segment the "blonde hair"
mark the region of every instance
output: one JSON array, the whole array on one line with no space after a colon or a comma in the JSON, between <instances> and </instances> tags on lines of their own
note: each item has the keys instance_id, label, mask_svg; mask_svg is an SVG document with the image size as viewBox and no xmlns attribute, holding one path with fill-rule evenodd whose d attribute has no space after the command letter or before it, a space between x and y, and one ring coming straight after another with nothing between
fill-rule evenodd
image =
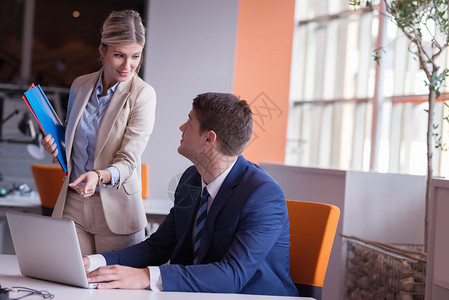
<instances>
[{"instance_id":1,"label":"blonde hair","mask_svg":"<svg viewBox=\"0 0 449 300\"><path fill-rule=\"evenodd\" d=\"M112 11L106 19L103 24L101 32L101 41L102 45L106 46L110 45L113 46L121 44L128 44L137 43L143 46L145 45L145 27L144 27L139 13L133 10L124 10L122 11Z\"/></svg>"}]
</instances>

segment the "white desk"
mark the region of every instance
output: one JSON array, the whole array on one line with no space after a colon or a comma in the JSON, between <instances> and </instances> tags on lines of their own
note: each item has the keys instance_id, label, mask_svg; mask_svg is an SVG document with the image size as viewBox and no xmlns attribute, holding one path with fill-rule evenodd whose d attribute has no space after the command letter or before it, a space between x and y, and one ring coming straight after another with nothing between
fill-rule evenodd
<instances>
[{"instance_id":1,"label":"white desk","mask_svg":"<svg viewBox=\"0 0 449 300\"><path fill-rule=\"evenodd\" d=\"M159 226L164 220L170 211L173 206L173 201L166 199L143 199L143 203L148 223L146 227L146 231L147 237L157 230Z\"/></svg>"},{"instance_id":2,"label":"white desk","mask_svg":"<svg viewBox=\"0 0 449 300\"><path fill-rule=\"evenodd\" d=\"M40 208L41 204L40 198L38 193L36 191L32 191L28 193L21 194L19 191L16 191L4 197L0 197L0 207L4 207L25 208Z\"/></svg>"},{"instance_id":3,"label":"white desk","mask_svg":"<svg viewBox=\"0 0 449 300\"><path fill-rule=\"evenodd\" d=\"M36 191L31 191L30 193L26 193L22 194L18 191L10 194L4 197L0 197L0 207L29 207L31 208L36 207L40 207L41 203L39 195ZM166 199L143 199L144 208L147 215L161 215L166 216L169 212L173 205L173 201Z\"/></svg>"},{"instance_id":4,"label":"white desk","mask_svg":"<svg viewBox=\"0 0 449 300\"><path fill-rule=\"evenodd\" d=\"M142 299L157 300L173 300L177 299L188 300L210 300L221 299L244 300L276 300L274 299L291 300L305 299L313 300L313 298L295 297L266 296L231 294L195 293L175 292L162 292L156 293L145 290L107 290L85 289L25 277L20 274L16 256L12 255L0 255L0 284L4 287L21 286L39 290L46 290L55 295L55 299L62 299L67 300L78 299L106 299L110 300L121 299L129 299L138 300ZM42 299L41 297L33 296L24 299ZM10 294L10 297L18 295Z\"/></svg>"},{"instance_id":5,"label":"white desk","mask_svg":"<svg viewBox=\"0 0 449 300\"><path fill-rule=\"evenodd\" d=\"M14 254L9 231L6 221L6 211L11 210L28 213L41 214L41 203L39 195L36 190L29 193L21 194L18 190L4 197L0 197L0 254ZM144 199L143 201L146 215L149 223L147 227L149 233L154 232L158 226L163 221L173 205L173 202L167 199Z\"/></svg>"},{"instance_id":6,"label":"white desk","mask_svg":"<svg viewBox=\"0 0 449 300\"><path fill-rule=\"evenodd\" d=\"M161 215L166 216L174 205L173 201L166 199L143 199L144 209L145 207L145 213L148 215Z\"/></svg>"}]
</instances>

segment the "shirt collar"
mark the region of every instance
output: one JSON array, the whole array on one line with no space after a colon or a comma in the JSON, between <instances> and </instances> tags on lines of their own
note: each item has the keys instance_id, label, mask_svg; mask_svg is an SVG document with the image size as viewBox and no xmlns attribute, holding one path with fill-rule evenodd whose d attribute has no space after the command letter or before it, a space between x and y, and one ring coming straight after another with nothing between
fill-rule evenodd
<instances>
[{"instance_id":1,"label":"shirt collar","mask_svg":"<svg viewBox=\"0 0 449 300\"><path fill-rule=\"evenodd\" d=\"M213 200L216 196L221 186L235 164L237 160L237 158L233 163L211 182L210 182L207 186L203 180L202 181L202 190L206 186L210 196Z\"/></svg>"},{"instance_id":2,"label":"shirt collar","mask_svg":"<svg viewBox=\"0 0 449 300\"><path fill-rule=\"evenodd\" d=\"M93 90L97 90L100 95L103 91L102 79L104 71L102 71L96 83L95 89ZM117 83L112 86L107 92L107 95L113 94L115 91L117 87L120 82L118 80Z\"/></svg>"}]
</instances>

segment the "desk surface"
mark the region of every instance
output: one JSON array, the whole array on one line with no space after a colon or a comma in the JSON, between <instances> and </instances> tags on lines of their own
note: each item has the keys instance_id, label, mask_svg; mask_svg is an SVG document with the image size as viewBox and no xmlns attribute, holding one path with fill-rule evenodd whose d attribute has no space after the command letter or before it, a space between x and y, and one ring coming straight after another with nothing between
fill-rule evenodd
<instances>
[{"instance_id":1,"label":"desk surface","mask_svg":"<svg viewBox=\"0 0 449 300\"><path fill-rule=\"evenodd\" d=\"M21 194L21 193L17 191L3 197L0 197L0 206L13 207L40 207L41 203L40 198L37 192L36 191L32 191L28 193L25 193Z\"/></svg>"},{"instance_id":2,"label":"desk surface","mask_svg":"<svg viewBox=\"0 0 449 300\"><path fill-rule=\"evenodd\" d=\"M143 199L143 202L146 214L158 215L162 215L167 216L174 204L173 201L166 199Z\"/></svg>"},{"instance_id":3,"label":"desk surface","mask_svg":"<svg viewBox=\"0 0 449 300\"><path fill-rule=\"evenodd\" d=\"M18 286L41 290L46 290L55 295L55 299L63 299L68 300L77 299L106 299L111 300L120 299L129 299L138 300L142 299L159 300L173 300L177 299L188 300L212 300L219 299L248 300L271 300L280 299L291 300L306 299L313 300L312 298L296 297L264 296L251 295L229 294L194 293L176 292L161 292L157 293L146 290L107 290L85 289L24 277L20 273L16 257L15 255L0 255L0 282L1 286L10 288L14 286ZM41 297L33 296L24 299L42 299ZM10 297L19 295L15 293L11 293Z\"/></svg>"},{"instance_id":4,"label":"desk surface","mask_svg":"<svg viewBox=\"0 0 449 300\"><path fill-rule=\"evenodd\" d=\"M31 191L30 193L26 193L22 194L19 192L14 192L6 196L0 198L0 207L20 207L24 208L31 207L40 207L41 203L39 195L36 191ZM146 214L153 215L167 215L173 205L173 201L166 199L143 199L144 208Z\"/></svg>"}]
</instances>

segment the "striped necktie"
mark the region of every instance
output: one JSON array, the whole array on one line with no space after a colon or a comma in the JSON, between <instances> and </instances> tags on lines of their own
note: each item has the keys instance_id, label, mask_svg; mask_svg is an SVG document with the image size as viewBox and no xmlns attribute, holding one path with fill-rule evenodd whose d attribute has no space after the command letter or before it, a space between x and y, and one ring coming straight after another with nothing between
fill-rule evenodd
<instances>
[{"instance_id":1,"label":"striped necktie","mask_svg":"<svg viewBox=\"0 0 449 300\"><path fill-rule=\"evenodd\" d=\"M209 194L206 187L204 187L201 198L200 207L197 214L196 224L195 231L194 255L193 265L194 263L194 265L198 264L198 259L199 249L201 241L201 237L205 223L207 215L207 210Z\"/></svg>"}]
</instances>

